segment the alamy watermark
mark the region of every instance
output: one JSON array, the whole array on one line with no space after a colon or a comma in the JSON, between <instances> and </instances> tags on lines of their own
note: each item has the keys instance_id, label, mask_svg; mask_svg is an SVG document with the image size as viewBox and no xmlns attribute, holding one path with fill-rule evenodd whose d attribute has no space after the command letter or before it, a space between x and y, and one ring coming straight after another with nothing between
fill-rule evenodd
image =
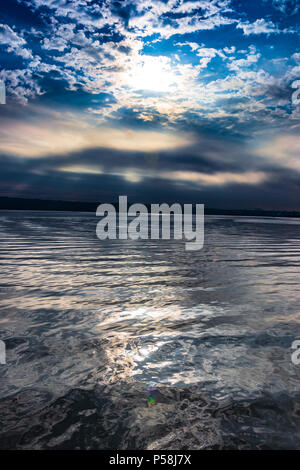
<instances>
[{"instance_id":1,"label":"alamy watermark","mask_svg":"<svg viewBox=\"0 0 300 470\"><path fill-rule=\"evenodd\" d=\"M292 94L292 103L295 108L296 106L296 111L294 115L294 118L300 118L300 80L295 80L291 85L292 88L296 89Z\"/></svg>"},{"instance_id":2,"label":"alamy watermark","mask_svg":"<svg viewBox=\"0 0 300 470\"><path fill-rule=\"evenodd\" d=\"M6 363L6 346L4 341L0 340L0 364L5 365Z\"/></svg>"},{"instance_id":3,"label":"alamy watermark","mask_svg":"<svg viewBox=\"0 0 300 470\"><path fill-rule=\"evenodd\" d=\"M294 351L291 356L292 363L296 365L300 365L300 340L296 340L292 343L291 347Z\"/></svg>"},{"instance_id":4,"label":"alamy watermark","mask_svg":"<svg viewBox=\"0 0 300 470\"><path fill-rule=\"evenodd\" d=\"M5 84L1 79L0 81L0 104L6 104L6 91Z\"/></svg>"},{"instance_id":5,"label":"alamy watermark","mask_svg":"<svg viewBox=\"0 0 300 470\"><path fill-rule=\"evenodd\" d=\"M188 251L202 250L204 242L204 204L195 204L195 215L193 212L193 205L174 203L171 206L166 203L158 204L151 204L150 213L144 204L136 203L127 208L127 196L119 196L119 205L118 212L113 204L102 204L97 207L96 215L103 218L98 222L96 230L97 237L101 240L114 239L124 240L128 239L135 240L160 240L158 239L168 240L172 238L176 240L186 239L185 248ZM171 222L172 215L173 225Z\"/></svg>"}]
</instances>

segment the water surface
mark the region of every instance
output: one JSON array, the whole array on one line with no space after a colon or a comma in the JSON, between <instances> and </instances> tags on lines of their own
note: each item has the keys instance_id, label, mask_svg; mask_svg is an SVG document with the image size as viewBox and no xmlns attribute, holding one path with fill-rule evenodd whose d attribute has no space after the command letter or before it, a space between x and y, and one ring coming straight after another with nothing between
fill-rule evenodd
<instances>
[{"instance_id":1,"label":"water surface","mask_svg":"<svg viewBox=\"0 0 300 470\"><path fill-rule=\"evenodd\" d=\"M7 365L0 365L0 448L8 449L300 449L300 399L299 389L300 367L291 362L291 343L300 337L300 221L295 219L206 216L204 250L187 252L182 241L99 241L94 231L98 220L92 213L0 211L0 339L5 341L7 349ZM155 405L149 406L149 396L154 397Z\"/></svg>"}]
</instances>

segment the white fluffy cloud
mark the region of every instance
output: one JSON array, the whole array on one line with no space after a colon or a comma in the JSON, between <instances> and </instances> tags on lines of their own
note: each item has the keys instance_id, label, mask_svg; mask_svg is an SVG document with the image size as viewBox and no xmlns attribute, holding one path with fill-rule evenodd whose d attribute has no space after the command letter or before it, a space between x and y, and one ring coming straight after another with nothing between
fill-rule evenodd
<instances>
[{"instance_id":1,"label":"white fluffy cloud","mask_svg":"<svg viewBox=\"0 0 300 470\"><path fill-rule=\"evenodd\" d=\"M266 21L266 20L262 18L263 19L257 19L254 23L246 22L242 23L242 22L238 23L236 27L243 30L245 36L252 35L267 34L274 33L278 33L279 31L278 29L272 21Z\"/></svg>"},{"instance_id":2,"label":"white fluffy cloud","mask_svg":"<svg viewBox=\"0 0 300 470\"><path fill-rule=\"evenodd\" d=\"M6 83L6 88L8 93L13 96L22 104L27 104L28 100L42 93L41 89L36 79L33 78L33 74L31 70L19 69L13 70L4 70L0 71L0 79Z\"/></svg>"},{"instance_id":3,"label":"white fluffy cloud","mask_svg":"<svg viewBox=\"0 0 300 470\"><path fill-rule=\"evenodd\" d=\"M33 58L31 50L25 47L26 41L19 35L9 26L5 24L0 24L0 44L7 45L7 51L15 53L17 55L21 56L25 59Z\"/></svg>"}]
</instances>

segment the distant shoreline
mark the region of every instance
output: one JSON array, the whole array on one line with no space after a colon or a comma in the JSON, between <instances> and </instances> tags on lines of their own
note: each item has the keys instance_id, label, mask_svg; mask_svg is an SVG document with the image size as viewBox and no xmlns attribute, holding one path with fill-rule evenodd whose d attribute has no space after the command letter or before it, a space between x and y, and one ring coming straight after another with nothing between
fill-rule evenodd
<instances>
[{"instance_id":1,"label":"distant shoreline","mask_svg":"<svg viewBox=\"0 0 300 470\"><path fill-rule=\"evenodd\" d=\"M0 210L16 210L49 211L61 211L84 212L96 212L97 206L104 201L94 202L82 202L54 200L48 200L24 198L0 197ZM210 215L258 216L265 217L291 217L300 218L300 212L296 211L271 210L255 209L229 209L211 208L205 207L205 214ZM151 204L144 204L149 208ZM117 202L112 204L117 207Z\"/></svg>"}]
</instances>

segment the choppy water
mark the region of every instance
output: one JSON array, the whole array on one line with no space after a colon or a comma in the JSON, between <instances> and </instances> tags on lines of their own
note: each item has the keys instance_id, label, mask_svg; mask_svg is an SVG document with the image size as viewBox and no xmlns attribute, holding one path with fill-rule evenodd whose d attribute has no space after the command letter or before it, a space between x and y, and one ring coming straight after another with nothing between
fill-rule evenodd
<instances>
[{"instance_id":1,"label":"choppy water","mask_svg":"<svg viewBox=\"0 0 300 470\"><path fill-rule=\"evenodd\" d=\"M291 362L291 343L300 336L300 221L289 219L265 219L212 216L206 218L204 250L186 253L182 241L99 241L95 234L97 219L92 213L2 212L0 216L0 339L5 341L7 349L7 365L0 365L0 449L300 449L300 367ZM150 395L155 399L154 407L148 404Z\"/></svg>"}]
</instances>

